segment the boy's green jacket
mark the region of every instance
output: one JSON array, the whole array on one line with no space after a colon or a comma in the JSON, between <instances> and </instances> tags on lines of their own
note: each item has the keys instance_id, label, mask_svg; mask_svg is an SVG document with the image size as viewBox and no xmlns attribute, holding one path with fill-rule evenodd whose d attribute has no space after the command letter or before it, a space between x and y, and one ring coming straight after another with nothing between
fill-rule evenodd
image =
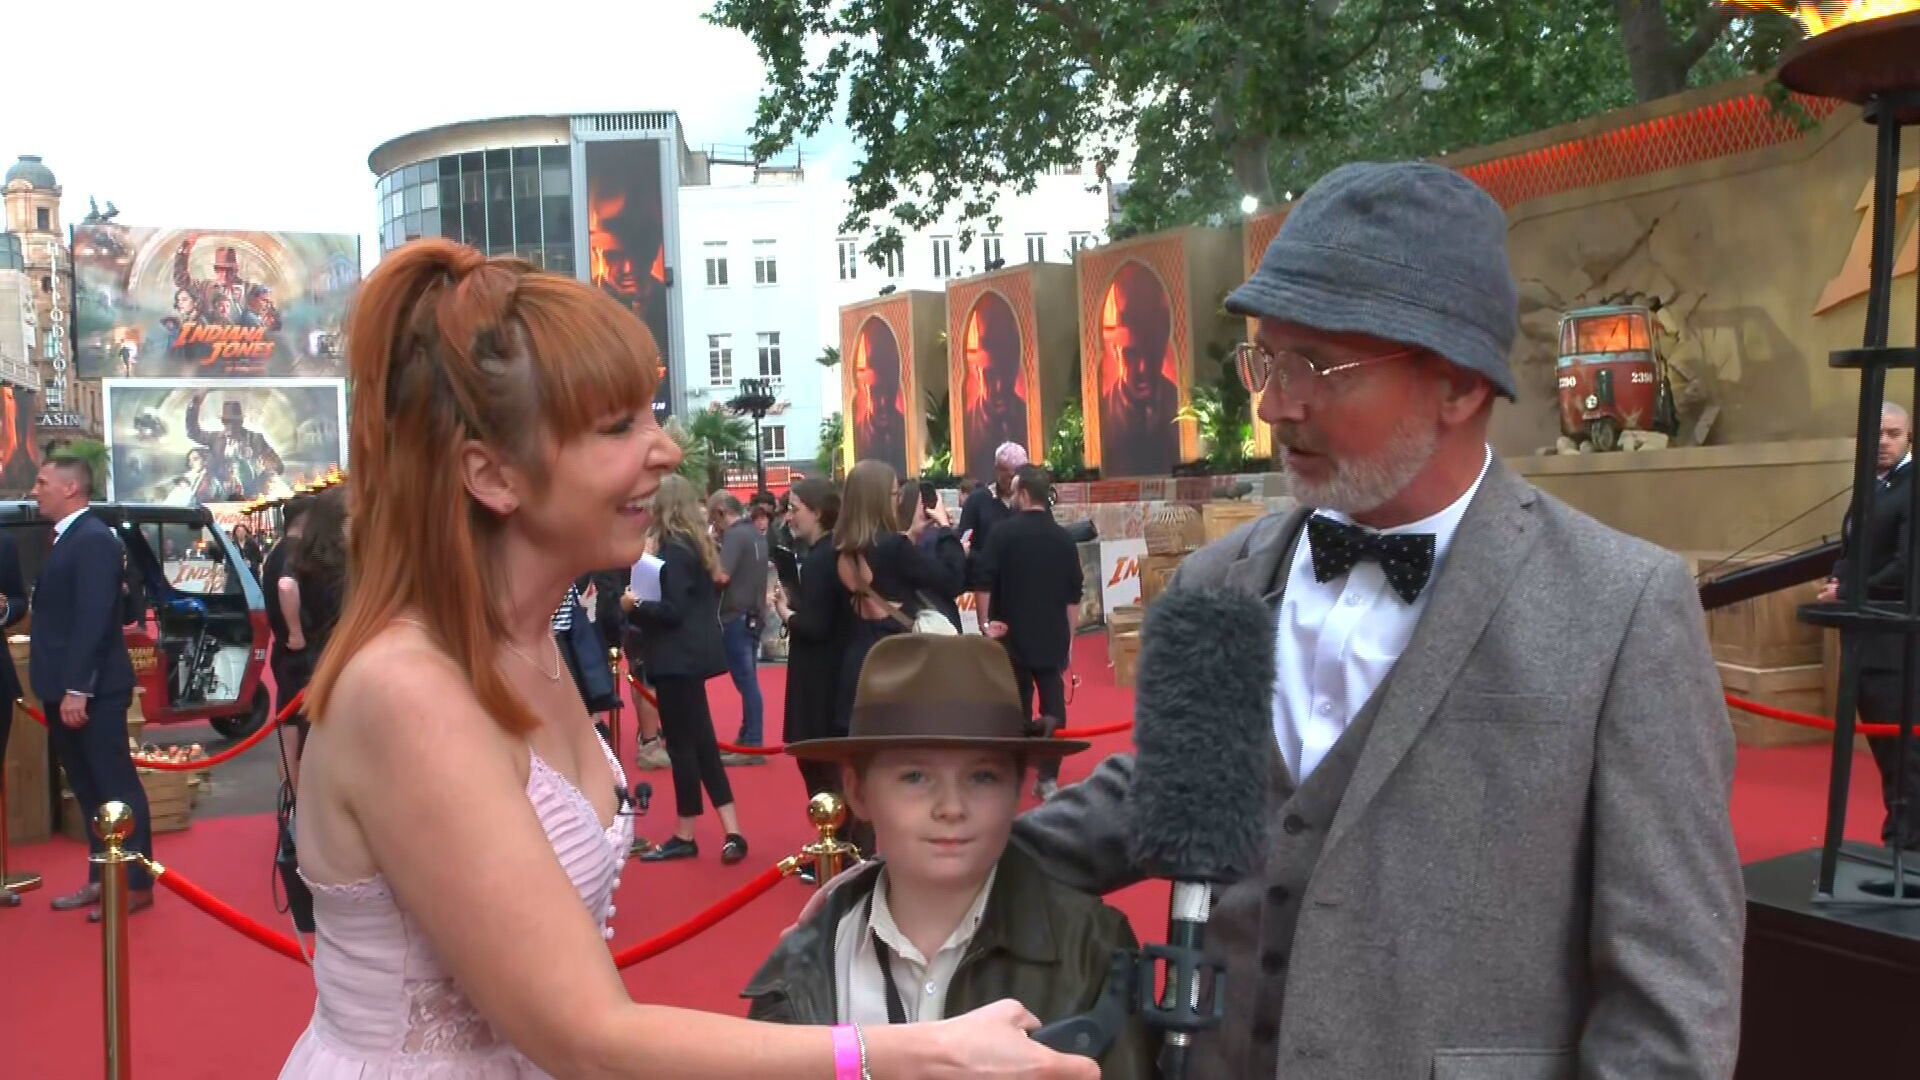
<instances>
[{"instance_id":1,"label":"boy's green jacket","mask_svg":"<svg viewBox=\"0 0 1920 1080\"><path fill-rule=\"evenodd\" d=\"M1051 880L1028 853L1010 845L1002 856L981 924L956 972L946 997L945 1016L956 1016L1007 997L1016 999L1045 1024L1090 1010L1103 991L1114 949L1136 949L1137 939L1123 914L1095 899ZM833 941L840 919L869 896L879 875L877 864L833 890L817 914L787 935L744 990L753 1020L828 1026L837 1022ZM1149 1031L1135 1019L1100 1060L1103 1080L1153 1080L1155 1050Z\"/></svg>"}]
</instances>

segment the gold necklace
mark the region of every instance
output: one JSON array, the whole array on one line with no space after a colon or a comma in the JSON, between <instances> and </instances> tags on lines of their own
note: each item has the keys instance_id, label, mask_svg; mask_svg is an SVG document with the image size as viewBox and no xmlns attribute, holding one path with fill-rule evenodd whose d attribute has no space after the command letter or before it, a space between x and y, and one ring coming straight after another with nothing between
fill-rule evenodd
<instances>
[{"instance_id":1,"label":"gold necklace","mask_svg":"<svg viewBox=\"0 0 1920 1080\"><path fill-rule=\"evenodd\" d=\"M553 651L553 669L550 673L532 657L522 650L512 640L503 638L502 643L509 650L546 678L550 682L559 683L563 672L563 664L556 638L549 634L548 640Z\"/></svg>"}]
</instances>

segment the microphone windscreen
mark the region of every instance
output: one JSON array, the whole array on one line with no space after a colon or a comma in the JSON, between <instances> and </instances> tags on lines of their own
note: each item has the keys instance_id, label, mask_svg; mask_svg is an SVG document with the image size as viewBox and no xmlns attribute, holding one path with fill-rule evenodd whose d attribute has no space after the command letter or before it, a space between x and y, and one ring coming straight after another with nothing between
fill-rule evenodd
<instances>
[{"instance_id":1,"label":"microphone windscreen","mask_svg":"<svg viewBox=\"0 0 1920 1080\"><path fill-rule=\"evenodd\" d=\"M1160 595L1146 608L1136 680L1136 761L1128 801L1129 853L1134 866L1150 877L1221 882L1236 881L1258 865L1265 836L1273 734L1271 706L1275 669L1273 616L1267 605L1246 594L1226 590L1181 588Z\"/></svg>"}]
</instances>

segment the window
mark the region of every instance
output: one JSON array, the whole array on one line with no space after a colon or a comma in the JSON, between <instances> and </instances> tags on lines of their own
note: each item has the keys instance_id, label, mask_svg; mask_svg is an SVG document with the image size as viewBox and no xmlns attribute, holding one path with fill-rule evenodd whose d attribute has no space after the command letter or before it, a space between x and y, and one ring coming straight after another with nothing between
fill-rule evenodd
<instances>
[{"instance_id":1,"label":"window","mask_svg":"<svg viewBox=\"0 0 1920 1080\"><path fill-rule=\"evenodd\" d=\"M754 241L755 255L755 281L757 285L773 285L778 283L776 259L773 248L773 241L767 240Z\"/></svg>"},{"instance_id":2,"label":"window","mask_svg":"<svg viewBox=\"0 0 1920 1080\"><path fill-rule=\"evenodd\" d=\"M1045 242L1046 238L1044 233L1028 233L1026 238L1027 262L1032 263L1045 262Z\"/></svg>"},{"instance_id":3,"label":"window","mask_svg":"<svg viewBox=\"0 0 1920 1080\"><path fill-rule=\"evenodd\" d=\"M1069 253L1075 253L1093 246L1095 242L1092 234L1088 232L1071 232L1069 236Z\"/></svg>"},{"instance_id":4,"label":"window","mask_svg":"<svg viewBox=\"0 0 1920 1080\"><path fill-rule=\"evenodd\" d=\"M859 258L858 241L844 238L837 241L839 279L845 281L856 280Z\"/></svg>"},{"instance_id":5,"label":"window","mask_svg":"<svg viewBox=\"0 0 1920 1080\"><path fill-rule=\"evenodd\" d=\"M784 426L780 425L763 425L761 429L761 446L764 457L772 459L784 459L787 453Z\"/></svg>"},{"instance_id":6,"label":"window","mask_svg":"<svg viewBox=\"0 0 1920 1080\"><path fill-rule=\"evenodd\" d=\"M932 237L933 269L934 275L939 278L948 278L953 276L953 260L952 256L953 242L952 237Z\"/></svg>"},{"instance_id":7,"label":"window","mask_svg":"<svg viewBox=\"0 0 1920 1080\"><path fill-rule=\"evenodd\" d=\"M896 279L904 275L904 261L902 253L896 250L886 252L884 271L887 278Z\"/></svg>"},{"instance_id":8,"label":"window","mask_svg":"<svg viewBox=\"0 0 1920 1080\"><path fill-rule=\"evenodd\" d=\"M759 377L778 382L782 376L782 369L780 332L762 332L757 334Z\"/></svg>"},{"instance_id":9,"label":"window","mask_svg":"<svg viewBox=\"0 0 1920 1080\"><path fill-rule=\"evenodd\" d=\"M41 207L36 210L37 229L40 231L51 231L50 212L49 208Z\"/></svg>"},{"instance_id":10,"label":"window","mask_svg":"<svg viewBox=\"0 0 1920 1080\"><path fill-rule=\"evenodd\" d=\"M708 338L710 369L710 384L717 386L730 386L733 381L731 346L731 334L710 334Z\"/></svg>"},{"instance_id":11,"label":"window","mask_svg":"<svg viewBox=\"0 0 1920 1080\"><path fill-rule=\"evenodd\" d=\"M982 241L983 268L988 270L997 269L994 264L1002 262L1002 238L997 235L986 235Z\"/></svg>"},{"instance_id":12,"label":"window","mask_svg":"<svg viewBox=\"0 0 1920 1080\"><path fill-rule=\"evenodd\" d=\"M707 242L704 246L705 252L706 282L709 287L723 287L729 285L729 273L728 260L725 254L726 246L724 242Z\"/></svg>"}]
</instances>

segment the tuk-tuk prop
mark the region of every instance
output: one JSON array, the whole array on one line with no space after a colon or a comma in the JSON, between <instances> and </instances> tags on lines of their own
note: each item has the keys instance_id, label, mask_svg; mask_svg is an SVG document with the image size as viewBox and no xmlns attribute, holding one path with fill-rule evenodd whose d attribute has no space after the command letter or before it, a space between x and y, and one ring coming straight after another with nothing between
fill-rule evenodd
<instances>
[{"instance_id":1,"label":"tuk-tuk prop","mask_svg":"<svg viewBox=\"0 0 1920 1080\"><path fill-rule=\"evenodd\" d=\"M1671 437L1679 427L1667 362L1657 347L1650 307L1642 305L1607 305L1568 311L1561 319L1556 370L1561 433L1570 439L1587 441L1596 453L1618 450L1624 432L1656 432Z\"/></svg>"},{"instance_id":2,"label":"tuk-tuk prop","mask_svg":"<svg viewBox=\"0 0 1920 1080\"><path fill-rule=\"evenodd\" d=\"M270 634L264 597L242 555L207 507L125 503L93 503L87 509L110 527L121 542L123 554L122 621L145 720L152 725L206 720L226 739L241 740L269 721L272 700L264 681ZM13 537L28 576L36 578L50 547L50 526L32 501L0 502L0 526Z\"/></svg>"}]
</instances>

